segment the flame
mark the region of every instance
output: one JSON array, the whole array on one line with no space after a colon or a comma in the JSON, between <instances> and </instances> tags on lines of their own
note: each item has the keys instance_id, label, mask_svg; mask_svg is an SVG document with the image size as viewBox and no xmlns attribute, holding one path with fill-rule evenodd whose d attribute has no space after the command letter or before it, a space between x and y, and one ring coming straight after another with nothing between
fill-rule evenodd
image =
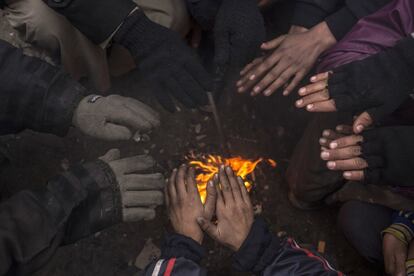
<instances>
[{"instance_id":1,"label":"flame","mask_svg":"<svg viewBox=\"0 0 414 276\"><path fill-rule=\"evenodd\" d=\"M236 175L241 177L244 181L244 183L248 191L250 191L252 187L252 182L246 179L248 175L254 172L257 165L263 161L267 161L272 167L276 167L276 162L271 159L266 159L260 158L254 161L240 157L226 158L216 155L206 155L199 158L192 156L189 157L189 164L193 166L200 171L196 178L199 193L203 204L205 203L206 197L206 189L208 181L212 179L214 175L218 172L221 165L229 166L232 168Z\"/></svg>"}]
</instances>

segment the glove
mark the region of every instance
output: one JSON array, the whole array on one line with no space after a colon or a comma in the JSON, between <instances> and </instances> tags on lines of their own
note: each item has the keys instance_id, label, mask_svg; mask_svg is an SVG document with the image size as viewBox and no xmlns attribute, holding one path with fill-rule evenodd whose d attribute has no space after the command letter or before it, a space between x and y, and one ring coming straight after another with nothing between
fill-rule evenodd
<instances>
[{"instance_id":1,"label":"glove","mask_svg":"<svg viewBox=\"0 0 414 276\"><path fill-rule=\"evenodd\" d=\"M403 211L393 212L393 224L387 228L382 232L382 234L389 233L408 246L411 241L413 240L414 236L414 213L410 211L410 212Z\"/></svg>"},{"instance_id":2,"label":"glove","mask_svg":"<svg viewBox=\"0 0 414 276\"><path fill-rule=\"evenodd\" d=\"M67 232L65 239L65 243L71 243L120 222L134 222L142 220L150 220L154 219L156 215L155 208L163 203L163 195L162 191L165 185L165 181L163 177L160 173L144 174L138 172L147 170L151 168L155 165L155 161L149 156L137 156L121 159L119 149L112 149L100 158L102 167L106 174L106 179L111 185L102 186L94 192L90 192L87 199L76 209L74 210L68 223Z\"/></svg>"},{"instance_id":3,"label":"glove","mask_svg":"<svg viewBox=\"0 0 414 276\"><path fill-rule=\"evenodd\" d=\"M371 116L375 122L379 122L385 117L393 112L408 98L414 87L414 79L411 74L414 74L414 38L405 38L394 47L388 50L359 61L353 62L335 69L332 75L329 79L328 85L330 95L335 101L336 106L339 111L349 111L355 114L367 111Z\"/></svg>"},{"instance_id":4,"label":"glove","mask_svg":"<svg viewBox=\"0 0 414 276\"><path fill-rule=\"evenodd\" d=\"M82 99L75 110L73 115L72 124L86 134L98 138L106 140L128 140L133 136L135 131L143 131L151 129L160 125L159 116L156 112L146 105L134 99L115 95L104 97L94 95L90 95Z\"/></svg>"},{"instance_id":5,"label":"glove","mask_svg":"<svg viewBox=\"0 0 414 276\"><path fill-rule=\"evenodd\" d=\"M414 153L414 127L406 127L400 126L398 127L389 127L370 130L363 133L363 142L361 146L362 150L362 158L368 163L368 167L364 173L366 183L373 184L383 183L388 185L403 186L414 186L414 163L413 159Z\"/></svg>"},{"instance_id":6,"label":"glove","mask_svg":"<svg viewBox=\"0 0 414 276\"><path fill-rule=\"evenodd\" d=\"M206 91L211 91L211 82L210 77L203 67L197 56L182 40L178 34L149 20L142 11L137 11L129 16L115 36L113 40L128 49L134 58L140 71L146 76L153 88L155 95L160 103L168 110L172 112L175 110L175 106L169 94L173 96L187 107L192 108L207 104L207 100Z\"/></svg>"},{"instance_id":7,"label":"glove","mask_svg":"<svg viewBox=\"0 0 414 276\"><path fill-rule=\"evenodd\" d=\"M255 57L260 51L260 46L265 38L265 27L263 17L258 8L256 0L223 0L215 20L214 34L215 46L215 65L225 70L229 67L234 68L241 68Z\"/></svg>"},{"instance_id":8,"label":"glove","mask_svg":"<svg viewBox=\"0 0 414 276\"><path fill-rule=\"evenodd\" d=\"M208 31L213 29L216 16L220 7L222 0L187 0L187 6L190 14L194 19L201 27L203 30Z\"/></svg>"}]
</instances>

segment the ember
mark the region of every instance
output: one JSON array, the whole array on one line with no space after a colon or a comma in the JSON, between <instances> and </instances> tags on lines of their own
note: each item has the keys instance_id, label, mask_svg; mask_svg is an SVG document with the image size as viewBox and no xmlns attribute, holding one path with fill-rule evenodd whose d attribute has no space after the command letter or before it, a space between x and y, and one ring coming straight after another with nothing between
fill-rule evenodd
<instances>
[{"instance_id":1,"label":"ember","mask_svg":"<svg viewBox=\"0 0 414 276\"><path fill-rule=\"evenodd\" d=\"M271 159L266 159L260 158L254 161L247 159L243 159L242 157L224 158L220 156L214 155L208 155L199 157L193 156L188 157L190 166L191 164L200 171L196 178L199 192L202 202L205 203L206 195L206 189L207 183L218 172L221 165L230 166L236 174L236 175L241 177L244 181L244 183L248 191L250 191L252 187L252 182L249 180L247 180L247 176L254 172L255 168L260 162L265 161L269 163L272 167L276 167L276 162Z\"/></svg>"}]
</instances>

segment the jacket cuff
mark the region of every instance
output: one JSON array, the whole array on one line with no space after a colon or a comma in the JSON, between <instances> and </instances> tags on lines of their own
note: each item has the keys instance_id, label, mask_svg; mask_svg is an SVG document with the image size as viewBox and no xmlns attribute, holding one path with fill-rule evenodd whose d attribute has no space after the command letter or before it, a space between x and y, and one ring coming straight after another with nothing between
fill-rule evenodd
<instances>
[{"instance_id":1,"label":"jacket cuff","mask_svg":"<svg viewBox=\"0 0 414 276\"><path fill-rule=\"evenodd\" d=\"M308 29L312 28L313 27L324 20L328 15L328 13L322 9L318 8L313 5L304 3L297 3L296 6L291 22L292 25L295 25L304 27Z\"/></svg>"},{"instance_id":2,"label":"jacket cuff","mask_svg":"<svg viewBox=\"0 0 414 276\"><path fill-rule=\"evenodd\" d=\"M338 41L340 41L352 28L356 23L358 19L351 11L348 7L343 7L335 13L327 17L325 20L329 28L336 39Z\"/></svg>"},{"instance_id":3,"label":"jacket cuff","mask_svg":"<svg viewBox=\"0 0 414 276\"><path fill-rule=\"evenodd\" d=\"M169 234L166 236L162 250L161 258L164 259L178 258L182 257L192 261L199 264L201 260L205 257L206 253L205 249L198 243L192 239L188 237L176 233L174 234Z\"/></svg>"},{"instance_id":4,"label":"jacket cuff","mask_svg":"<svg viewBox=\"0 0 414 276\"><path fill-rule=\"evenodd\" d=\"M270 232L267 224L262 217L258 217L253 224L248 236L238 251L234 255L233 266L236 270L248 272L252 272L256 274L262 271L273 262L276 256L282 248L281 244L281 240Z\"/></svg>"}]
</instances>

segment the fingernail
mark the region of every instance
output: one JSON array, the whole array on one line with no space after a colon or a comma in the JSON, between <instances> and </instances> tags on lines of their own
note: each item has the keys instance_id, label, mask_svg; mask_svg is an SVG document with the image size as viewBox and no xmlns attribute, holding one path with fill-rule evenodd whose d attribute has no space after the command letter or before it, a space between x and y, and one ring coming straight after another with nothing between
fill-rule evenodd
<instances>
[{"instance_id":1,"label":"fingernail","mask_svg":"<svg viewBox=\"0 0 414 276\"><path fill-rule=\"evenodd\" d=\"M320 138L319 141L320 144L325 144L327 141L327 139L325 138Z\"/></svg>"},{"instance_id":2,"label":"fingernail","mask_svg":"<svg viewBox=\"0 0 414 276\"><path fill-rule=\"evenodd\" d=\"M336 163L332 161L331 161L327 163L328 168L330 169L334 169L336 167Z\"/></svg>"},{"instance_id":3,"label":"fingernail","mask_svg":"<svg viewBox=\"0 0 414 276\"><path fill-rule=\"evenodd\" d=\"M255 91L256 93L260 91L260 87L258 86L257 85L254 89L254 93Z\"/></svg>"},{"instance_id":4,"label":"fingernail","mask_svg":"<svg viewBox=\"0 0 414 276\"><path fill-rule=\"evenodd\" d=\"M323 132L323 136L328 137L330 135L330 131L328 130L324 130Z\"/></svg>"},{"instance_id":5,"label":"fingernail","mask_svg":"<svg viewBox=\"0 0 414 276\"><path fill-rule=\"evenodd\" d=\"M296 100L296 104L298 107L302 105L303 104L303 100L302 99L297 101Z\"/></svg>"},{"instance_id":6,"label":"fingernail","mask_svg":"<svg viewBox=\"0 0 414 276\"><path fill-rule=\"evenodd\" d=\"M240 86L242 83L242 81L239 81L235 84L238 86Z\"/></svg>"},{"instance_id":7,"label":"fingernail","mask_svg":"<svg viewBox=\"0 0 414 276\"><path fill-rule=\"evenodd\" d=\"M316 76L312 76L314 77L310 77L312 78L310 79L312 82L317 80Z\"/></svg>"},{"instance_id":8,"label":"fingernail","mask_svg":"<svg viewBox=\"0 0 414 276\"><path fill-rule=\"evenodd\" d=\"M199 217L196 219L199 224L203 224L204 223L204 219L200 217Z\"/></svg>"},{"instance_id":9,"label":"fingernail","mask_svg":"<svg viewBox=\"0 0 414 276\"><path fill-rule=\"evenodd\" d=\"M238 90L238 92L244 92L245 88L243 87L239 87Z\"/></svg>"},{"instance_id":10,"label":"fingernail","mask_svg":"<svg viewBox=\"0 0 414 276\"><path fill-rule=\"evenodd\" d=\"M312 110L314 106L313 104L309 104L308 106L307 104L307 110Z\"/></svg>"},{"instance_id":11,"label":"fingernail","mask_svg":"<svg viewBox=\"0 0 414 276\"><path fill-rule=\"evenodd\" d=\"M177 168L175 168L174 167L173 172L176 172L177 170Z\"/></svg>"},{"instance_id":12,"label":"fingernail","mask_svg":"<svg viewBox=\"0 0 414 276\"><path fill-rule=\"evenodd\" d=\"M352 173L350 172L344 172L343 176L346 178L350 178L352 175Z\"/></svg>"},{"instance_id":13,"label":"fingernail","mask_svg":"<svg viewBox=\"0 0 414 276\"><path fill-rule=\"evenodd\" d=\"M330 148L332 149L336 149L338 147L338 143L337 142L334 142L330 143Z\"/></svg>"},{"instance_id":14,"label":"fingernail","mask_svg":"<svg viewBox=\"0 0 414 276\"><path fill-rule=\"evenodd\" d=\"M306 88L302 88L299 90L299 94L302 95L306 92Z\"/></svg>"},{"instance_id":15,"label":"fingernail","mask_svg":"<svg viewBox=\"0 0 414 276\"><path fill-rule=\"evenodd\" d=\"M322 152L321 154L321 158L325 160L329 159L330 154L328 153L330 152Z\"/></svg>"},{"instance_id":16,"label":"fingernail","mask_svg":"<svg viewBox=\"0 0 414 276\"><path fill-rule=\"evenodd\" d=\"M264 93L265 96L270 96L271 95L271 91L270 90L266 90Z\"/></svg>"},{"instance_id":17,"label":"fingernail","mask_svg":"<svg viewBox=\"0 0 414 276\"><path fill-rule=\"evenodd\" d=\"M335 128L339 131L342 131L343 129L343 127L341 126L337 126L337 128Z\"/></svg>"},{"instance_id":18,"label":"fingernail","mask_svg":"<svg viewBox=\"0 0 414 276\"><path fill-rule=\"evenodd\" d=\"M255 75L251 75L249 78L249 80L254 80L256 76Z\"/></svg>"},{"instance_id":19,"label":"fingernail","mask_svg":"<svg viewBox=\"0 0 414 276\"><path fill-rule=\"evenodd\" d=\"M356 128L358 132L362 132L364 130L364 126L362 125L358 125Z\"/></svg>"},{"instance_id":20,"label":"fingernail","mask_svg":"<svg viewBox=\"0 0 414 276\"><path fill-rule=\"evenodd\" d=\"M288 92L290 91L286 90L284 92L283 90L283 95L286 96L290 93Z\"/></svg>"}]
</instances>

